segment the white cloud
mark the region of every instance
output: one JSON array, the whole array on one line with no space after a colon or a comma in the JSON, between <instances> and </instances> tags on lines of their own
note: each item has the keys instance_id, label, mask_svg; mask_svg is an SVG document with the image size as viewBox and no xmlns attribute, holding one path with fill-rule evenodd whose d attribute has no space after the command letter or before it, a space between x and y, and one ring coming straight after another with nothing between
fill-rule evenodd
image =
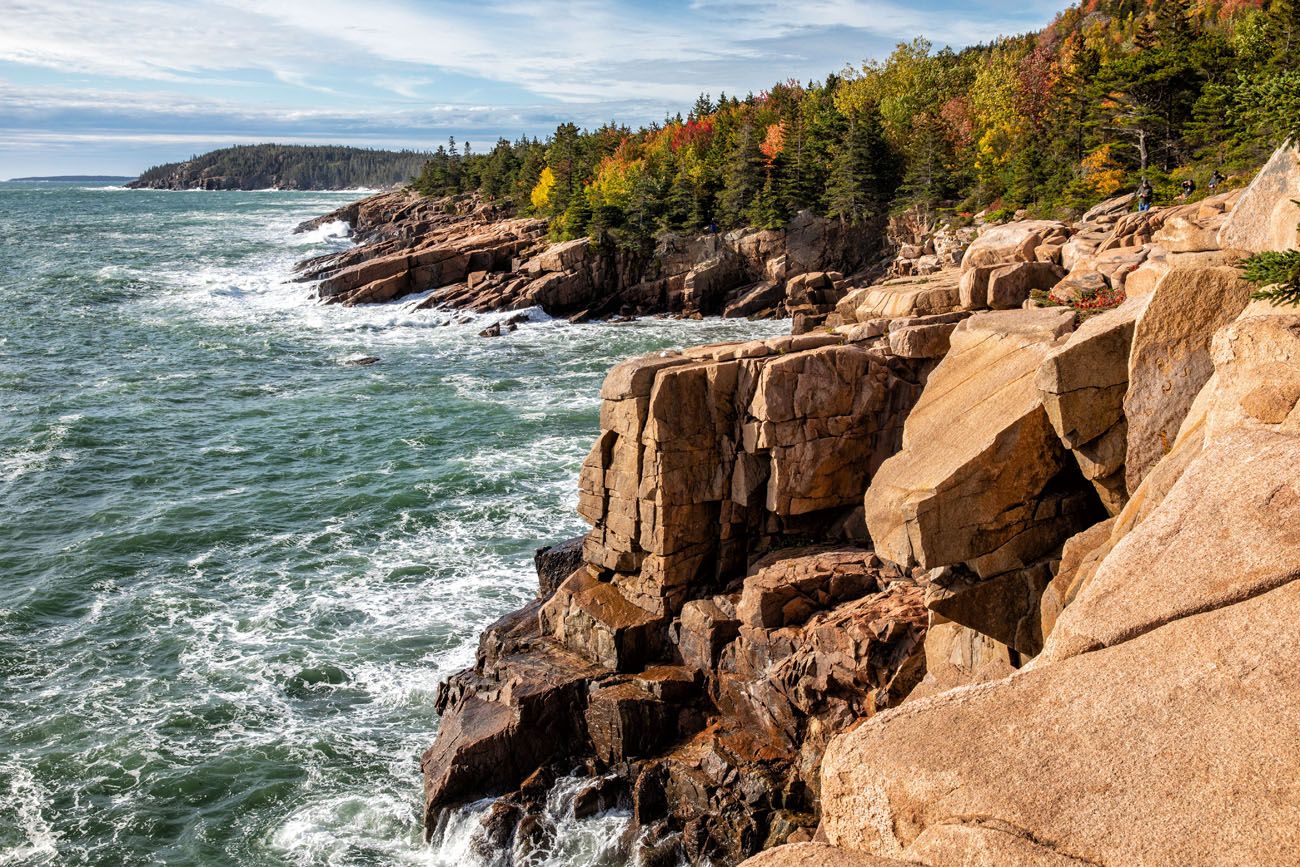
<instances>
[{"instance_id":1,"label":"white cloud","mask_svg":"<svg viewBox=\"0 0 1300 867\"><path fill-rule=\"evenodd\" d=\"M373 84L404 99L424 98L439 72L519 87L544 99L575 102L627 98L630 94L671 104L687 103L700 89L743 91L789 74L808 75L809 71L781 67L796 60L781 41L839 30L891 41L924 33L937 43L963 44L1026 29L1024 17L972 5L968 14L938 14L893 0L806 0L798 5L778 0L697 0L677 11L649 10L622 2L489 0L415 3L396 0L197 0L182 7L162 0L119 0L113 3L0 0L0 60L74 73L181 84L220 79L238 71L261 70L290 85L331 93L355 93L358 82ZM818 75L861 57L816 57ZM1048 0L1029 0L1025 4L993 3L1020 10Z\"/></svg>"}]
</instances>

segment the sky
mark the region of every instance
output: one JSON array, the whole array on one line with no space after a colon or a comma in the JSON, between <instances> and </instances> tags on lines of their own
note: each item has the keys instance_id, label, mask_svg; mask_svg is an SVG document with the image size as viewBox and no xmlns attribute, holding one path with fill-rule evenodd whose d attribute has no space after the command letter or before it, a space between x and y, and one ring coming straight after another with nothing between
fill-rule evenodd
<instances>
[{"instance_id":1,"label":"sky","mask_svg":"<svg viewBox=\"0 0 1300 867\"><path fill-rule=\"evenodd\" d=\"M147 167L233 144L264 142L346 144L427 150L453 135L482 151L502 136L545 135L563 120L590 127L612 119L634 126L688 110L698 94L759 92L778 79L819 79L869 58L884 58L896 43L923 35L937 45L958 47L1042 27L1066 0L694 0L573 0L130 0L0 0L0 177L66 174L138 174Z\"/></svg>"}]
</instances>

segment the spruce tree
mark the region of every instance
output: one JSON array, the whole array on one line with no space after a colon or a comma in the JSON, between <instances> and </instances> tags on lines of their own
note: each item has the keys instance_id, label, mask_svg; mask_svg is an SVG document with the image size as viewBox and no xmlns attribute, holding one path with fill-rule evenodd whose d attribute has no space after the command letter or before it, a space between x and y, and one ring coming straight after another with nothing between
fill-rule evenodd
<instances>
[{"instance_id":1,"label":"spruce tree","mask_svg":"<svg viewBox=\"0 0 1300 867\"><path fill-rule=\"evenodd\" d=\"M785 214L776 187L770 174L747 210L745 215L747 224L760 228L767 229L779 228L785 223Z\"/></svg>"},{"instance_id":2,"label":"spruce tree","mask_svg":"<svg viewBox=\"0 0 1300 867\"><path fill-rule=\"evenodd\" d=\"M747 122L742 128L736 145L729 157L724 184L720 198L721 217L728 226L738 226L744 223L751 206L764 187L764 157L759 148L758 136L752 123Z\"/></svg>"},{"instance_id":3,"label":"spruce tree","mask_svg":"<svg viewBox=\"0 0 1300 867\"><path fill-rule=\"evenodd\" d=\"M883 138L878 111L868 110L852 118L835 155L827 191L828 216L856 225L865 222L878 211L887 194L886 185L889 157Z\"/></svg>"}]
</instances>

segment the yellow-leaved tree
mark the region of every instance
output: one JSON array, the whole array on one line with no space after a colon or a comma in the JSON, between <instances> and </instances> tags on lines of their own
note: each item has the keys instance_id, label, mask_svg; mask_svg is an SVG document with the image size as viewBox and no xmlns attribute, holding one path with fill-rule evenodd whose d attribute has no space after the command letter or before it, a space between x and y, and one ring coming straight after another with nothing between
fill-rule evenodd
<instances>
[{"instance_id":1,"label":"yellow-leaved tree","mask_svg":"<svg viewBox=\"0 0 1300 867\"><path fill-rule=\"evenodd\" d=\"M538 182L530 192L530 200L534 210L543 211L550 202L551 194L556 184L556 176L549 166L542 169Z\"/></svg>"}]
</instances>

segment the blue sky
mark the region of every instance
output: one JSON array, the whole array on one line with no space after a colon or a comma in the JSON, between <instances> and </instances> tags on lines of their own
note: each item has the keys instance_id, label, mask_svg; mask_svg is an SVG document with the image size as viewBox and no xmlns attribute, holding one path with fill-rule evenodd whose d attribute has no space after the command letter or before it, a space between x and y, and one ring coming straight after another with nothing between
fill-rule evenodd
<instances>
[{"instance_id":1,"label":"blue sky","mask_svg":"<svg viewBox=\"0 0 1300 867\"><path fill-rule=\"evenodd\" d=\"M502 135L544 134L564 119L590 126L611 119L634 125L688 109L698 92L757 92L775 80L819 78L869 57L884 57L896 43L922 34L937 44L959 46L1034 29L1048 22L1065 0L803 0L799 1L677 0L659 3L628 0L458 0L451 2L328 0L0 0L0 176L89 173L135 174L149 166L229 144L267 141L428 148L452 135L485 148Z\"/></svg>"}]
</instances>

